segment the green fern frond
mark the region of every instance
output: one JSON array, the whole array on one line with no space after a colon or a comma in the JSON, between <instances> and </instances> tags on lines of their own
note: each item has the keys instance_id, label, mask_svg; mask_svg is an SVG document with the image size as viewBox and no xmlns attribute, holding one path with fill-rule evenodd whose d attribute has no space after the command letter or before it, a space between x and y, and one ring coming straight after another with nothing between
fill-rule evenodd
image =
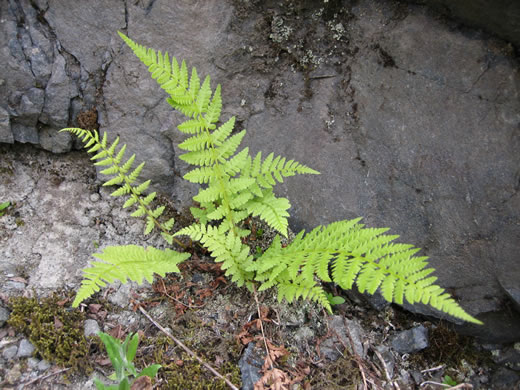
<instances>
[{"instance_id":1,"label":"green fern frond","mask_svg":"<svg viewBox=\"0 0 520 390\"><path fill-rule=\"evenodd\" d=\"M323 289L318 281L333 282L347 290L356 283L360 291L372 294L379 290L387 301L401 303L405 299L411 303L422 302L456 317L476 323L480 322L469 315L440 287L435 285L436 278L431 276L432 268L427 268L426 257L416 256L417 249L409 245L392 243L398 237L386 234L387 229L367 229L357 220L336 222L325 227L320 226L307 234L301 232L287 248L282 248L278 239L259 259L254 260L249 254L249 248L240 241L249 232L238 225L249 216L258 216L283 235L287 234L289 201L284 198L276 198L272 189L274 185L295 174L317 174L320 173L302 164L271 153L264 160L259 152L253 159L247 148L237 151L246 132L233 133L235 122L234 117L218 127L222 106L220 84L213 93L208 75L202 81L195 68L189 70L184 60L180 63L174 58L138 44L120 33L121 37L148 68L152 76L169 96L166 101L189 119L177 126L180 131L191 136L178 146L187 152L179 157L196 168L185 174L185 180L202 185L194 199L200 203L200 208L192 208L192 214L200 222L173 234L162 232L166 240L178 235L187 235L203 244L238 285L249 284L254 280L261 283L260 289L278 287L278 298L292 301L299 298L312 299L331 309ZM107 147L106 133L102 139L89 139L89 134L78 132L88 143L99 165L108 165L107 172L112 172L113 161L121 163L124 151L114 157L115 147ZM146 190L148 182L136 187L125 181L120 194L131 194L125 205L138 207L134 215L148 216L148 229L157 210L149 211L142 203L141 193ZM125 166L124 176L131 168ZM212 220L212 226L206 224Z\"/></svg>"},{"instance_id":2,"label":"green fern frond","mask_svg":"<svg viewBox=\"0 0 520 390\"><path fill-rule=\"evenodd\" d=\"M173 236L185 235L189 236L192 240L200 241L210 252L216 262L221 263L221 268L226 271L225 275L231 277L231 280L239 286L251 283L254 274L245 270L254 257L249 254L250 248L242 243L241 238L232 232L226 230L222 225L219 227L214 227L210 225L195 224L182 229Z\"/></svg>"},{"instance_id":3,"label":"green fern frond","mask_svg":"<svg viewBox=\"0 0 520 390\"><path fill-rule=\"evenodd\" d=\"M67 128L60 130L72 133L82 140L89 153L97 153L90 159L97 161L93 164L100 166L108 166L100 172L105 175L115 175L105 182L103 186L121 185L110 194L115 197L124 196L129 196L123 207L136 206L136 210L130 215L134 217L141 217L146 216L145 234L149 234L156 227L164 233L168 233L172 228L165 225L158 220L164 209L164 205L152 211L150 205L156 196L155 191L145 196L144 193L150 185L150 180L144 182L140 184L136 184L140 173L144 166L143 162L129 173L135 161L135 155L133 155L127 160L123 162L124 155L126 151L126 144L122 145L118 151L117 147L120 141L118 137L109 145L106 132L101 139L101 141L97 132L78 128Z\"/></svg>"},{"instance_id":4,"label":"green fern frond","mask_svg":"<svg viewBox=\"0 0 520 390\"><path fill-rule=\"evenodd\" d=\"M282 234L283 236L287 237L288 220L289 214L287 211L290 207L289 201L285 198L277 198L274 194L272 190L264 190L261 197L256 197L246 202L244 208L253 216L257 216L264 220L268 225Z\"/></svg>"},{"instance_id":5,"label":"green fern frond","mask_svg":"<svg viewBox=\"0 0 520 390\"><path fill-rule=\"evenodd\" d=\"M103 261L95 261L90 264L93 266L83 269L84 279L71 307L77 307L81 302L89 297L106 285L118 280L125 284L129 280L141 283L146 280L152 284L154 273L164 277L167 272L179 272L177 265L191 256L189 253L180 253L169 249L159 250L152 247L145 248L134 245L129 245L125 246L112 246L105 248L103 252L93 255Z\"/></svg>"},{"instance_id":6,"label":"green fern frond","mask_svg":"<svg viewBox=\"0 0 520 390\"><path fill-rule=\"evenodd\" d=\"M469 315L440 287L434 284L437 278L429 276L435 270L427 267L426 257L414 255L419 250L408 245L390 243L399 236L385 235L386 229L375 229L365 228L355 220L336 222L324 227L319 226L306 235L302 232L285 248L275 245L262 256L257 265L247 270L256 270L257 274L256 280L270 285L283 286L279 292L279 298L288 298L293 299L306 296L323 304L315 276L325 282L334 282L344 289L349 289L356 283L360 291L374 294L379 288L386 301L403 304L404 297L411 304L418 302L429 305L440 311L469 322L480 323L480 321ZM332 269L332 275L329 275L329 265Z\"/></svg>"}]
</instances>

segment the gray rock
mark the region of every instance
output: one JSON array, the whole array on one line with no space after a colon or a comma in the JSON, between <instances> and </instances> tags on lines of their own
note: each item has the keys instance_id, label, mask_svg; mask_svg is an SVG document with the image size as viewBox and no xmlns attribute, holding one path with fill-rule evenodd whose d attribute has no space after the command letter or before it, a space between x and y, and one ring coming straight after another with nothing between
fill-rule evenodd
<instances>
[{"instance_id":1,"label":"gray rock","mask_svg":"<svg viewBox=\"0 0 520 390\"><path fill-rule=\"evenodd\" d=\"M175 129L181 116L173 113L146 70L113 32L120 28L138 42L174 53L197 67L200 75L211 74L213 85L223 84L224 120L233 114L249 132L244 141L254 154L260 150L294 158L322 172L319 177L293 177L276 190L291 200L292 227L299 231L341 219L365 216L367 226L388 226L406 242L421 247L436 269L440 284L454 293L465 310L486 320L486 328L461 327L461 331L505 342L519 339L520 321L505 309L509 300L518 301L519 274L511 271L518 257L520 205L517 171L520 164L518 130L520 116L518 63L508 44L467 29L462 32L431 14L424 6L404 4L398 8L393 1L362 0L336 14L324 3L290 10L282 3L273 6L267 21L264 3L221 1L199 3L155 1L146 6L138 2L101 1L73 2L59 0L47 3L22 1L0 2L0 14L6 17L0 28L4 44L0 50L0 68L5 70L0 87L0 105L9 114L0 113L0 140L34 143L59 153L74 146L68 134L57 135L56 130L75 121L79 110L96 107L101 128L113 140L118 134L140 161L148 161L142 176L156 182L156 188L171 194L177 205L188 206L197 187L176 179L171 173L185 174L187 166L174 158L177 144L182 138ZM506 25L514 20L515 8L495 9L488 22ZM467 7L462 0L453 5L467 17L491 7L480 1ZM414 306L408 309L438 317L439 313L426 307ZM319 7L325 10L322 18L311 18ZM44 105L36 95L38 90L45 92ZM171 30L176 40L162 33ZM322 31L309 38L310 30ZM275 41L268 36L278 32ZM504 12L509 18L496 17Z\"/></svg>"},{"instance_id":2,"label":"gray rock","mask_svg":"<svg viewBox=\"0 0 520 390\"><path fill-rule=\"evenodd\" d=\"M516 372L503 367L501 367L495 371L492 376L491 381L491 388L498 390L505 390L516 389L520 384L520 375Z\"/></svg>"},{"instance_id":3,"label":"gray rock","mask_svg":"<svg viewBox=\"0 0 520 390\"><path fill-rule=\"evenodd\" d=\"M16 355L18 351L18 346L16 345L11 345L3 349L2 354L3 358L7 360L9 360L13 359Z\"/></svg>"},{"instance_id":4,"label":"gray rock","mask_svg":"<svg viewBox=\"0 0 520 390\"><path fill-rule=\"evenodd\" d=\"M0 143L12 143L14 142L14 138L11 130L9 113L4 109L5 108L0 107Z\"/></svg>"},{"instance_id":5,"label":"gray rock","mask_svg":"<svg viewBox=\"0 0 520 390\"><path fill-rule=\"evenodd\" d=\"M27 366L31 369L38 369L38 366L41 362L41 360L33 357L31 357L27 359Z\"/></svg>"},{"instance_id":6,"label":"gray rock","mask_svg":"<svg viewBox=\"0 0 520 390\"><path fill-rule=\"evenodd\" d=\"M7 321L9 319L10 313L6 308L0 306L0 328L4 326L4 325Z\"/></svg>"},{"instance_id":7,"label":"gray rock","mask_svg":"<svg viewBox=\"0 0 520 390\"><path fill-rule=\"evenodd\" d=\"M323 356L330 360L334 361L338 359L346 348L351 354L354 353L362 358L366 357L366 351L363 345L363 340L366 338L365 333L357 320L350 320L341 316L333 315L327 319L329 328L332 332L333 335L320 344L320 350Z\"/></svg>"},{"instance_id":8,"label":"gray rock","mask_svg":"<svg viewBox=\"0 0 520 390\"><path fill-rule=\"evenodd\" d=\"M39 118L42 111L45 100L45 93L42 89L38 88L30 88L26 93L22 95L19 105L17 109L17 117L19 117L17 123L30 127L36 127Z\"/></svg>"},{"instance_id":9,"label":"gray rock","mask_svg":"<svg viewBox=\"0 0 520 390\"><path fill-rule=\"evenodd\" d=\"M72 99L78 95L77 87L72 83L68 76L65 68L66 64L65 58L61 55L56 55L52 69L52 73L45 89L45 101L42 112L40 117L40 121L53 127L59 129L66 126L69 119L69 111L63 108L69 108ZM54 151L48 147L51 145L46 145L46 149Z\"/></svg>"},{"instance_id":10,"label":"gray rock","mask_svg":"<svg viewBox=\"0 0 520 390\"><path fill-rule=\"evenodd\" d=\"M29 126L18 123L15 120L11 122L11 127L13 134L14 140L18 142L24 143L39 144L39 135L37 129L33 126Z\"/></svg>"},{"instance_id":11,"label":"gray rock","mask_svg":"<svg viewBox=\"0 0 520 390\"><path fill-rule=\"evenodd\" d=\"M84 324L84 333L85 337L88 337L93 335L97 335L98 332L100 332L100 327L97 321L92 319L87 319Z\"/></svg>"},{"instance_id":12,"label":"gray rock","mask_svg":"<svg viewBox=\"0 0 520 390\"><path fill-rule=\"evenodd\" d=\"M27 339L22 339L19 345L17 353L17 357L20 358L31 357L35 349L34 345Z\"/></svg>"},{"instance_id":13,"label":"gray rock","mask_svg":"<svg viewBox=\"0 0 520 390\"><path fill-rule=\"evenodd\" d=\"M49 363L46 359L45 361L44 359L40 361L37 367L38 370L41 371L45 371L51 367L51 363Z\"/></svg>"},{"instance_id":14,"label":"gray rock","mask_svg":"<svg viewBox=\"0 0 520 390\"><path fill-rule=\"evenodd\" d=\"M51 151L55 153L62 153L70 150L72 146L73 142L72 135L66 132L59 133L59 128L47 126L43 126L39 133L39 137L40 145L45 149Z\"/></svg>"},{"instance_id":15,"label":"gray rock","mask_svg":"<svg viewBox=\"0 0 520 390\"><path fill-rule=\"evenodd\" d=\"M488 32L504 38L517 46L520 46L520 3L516 1L506 0L501 0L490 2L483 0L455 0L435 0L423 2L443 13L460 20L471 26L482 28Z\"/></svg>"},{"instance_id":16,"label":"gray rock","mask_svg":"<svg viewBox=\"0 0 520 390\"><path fill-rule=\"evenodd\" d=\"M263 359L258 353L255 349L255 343L251 341L248 345L238 363L241 372L242 386L242 390L251 390L254 388L254 384L263 376L260 372L263 365Z\"/></svg>"},{"instance_id":17,"label":"gray rock","mask_svg":"<svg viewBox=\"0 0 520 390\"><path fill-rule=\"evenodd\" d=\"M402 354L409 353L414 353L424 349L429 346L428 339L428 329L421 325L411 329L400 332L392 338L391 343L392 347L398 352Z\"/></svg>"}]
</instances>

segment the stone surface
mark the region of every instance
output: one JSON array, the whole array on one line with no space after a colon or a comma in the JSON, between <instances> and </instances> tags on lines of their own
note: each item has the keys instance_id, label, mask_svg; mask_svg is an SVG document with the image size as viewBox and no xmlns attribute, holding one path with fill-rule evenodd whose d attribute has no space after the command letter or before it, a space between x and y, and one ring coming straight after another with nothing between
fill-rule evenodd
<instances>
[{"instance_id":1,"label":"stone surface","mask_svg":"<svg viewBox=\"0 0 520 390\"><path fill-rule=\"evenodd\" d=\"M393 348L398 352L402 354L408 354L417 352L422 350L428 347L428 329L421 325L410 329L406 330L399 333L393 337L391 343Z\"/></svg>"},{"instance_id":2,"label":"stone surface","mask_svg":"<svg viewBox=\"0 0 520 390\"><path fill-rule=\"evenodd\" d=\"M259 381L262 376L260 371L263 365L263 360L256 351L254 342L250 342L244 352L238 363L241 373L242 385L242 389L246 390L251 390L254 388L254 384Z\"/></svg>"},{"instance_id":3,"label":"stone surface","mask_svg":"<svg viewBox=\"0 0 520 390\"><path fill-rule=\"evenodd\" d=\"M6 322L9 319L10 311L3 307L0 307L0 328L3 327Z\"/></svg>"},{"instance_id":4,"label":"stone surface","mask_svg":"<svg viewBox=\"0 0 520 390\"><path fill-rule=\"evenodd\" d=\"M7 111L2 107L0 107L0 142L5 143L12 143L14 142L14 138L12 133L10 124L9 119L9 115Z\"/></svg>"},{"instance_id":5,"label":"stone surface","mask_svg":"<svg viewBox=\"0 0 520 390\"><path fill-rule=\"evenodd\" d=\"M456 18L471 26L479 27L490 33L496 34L505 39L520 47L520 3L515 0L446 0L429 0L421 2L436 9L443 13Z\"/></svg>"},{"instance_id":6,"label":"stone surface","mask_svg":"<svg viewBox=\"0 0 520 390\"><path fill-rule=\"evenodd\" d=\"M328 326L333 335L320 344L320 349L324 357L333 361L342 356L341 351L347 349L349 353L357 355L363 358L366 356L366 351L363 345L363 340L366 339L365 333L357 320L350 320L337 315L328 317Z\"/></svg>"},{"instance_id":7,"label":"stone surface","mask_svg":"<svg viewBox=\"0 0 520 390\"><path fill-rule=\"evenodd\" d=\"M12 345L3 349L2 353L2 357L7 360L13 359L16 355L18 350L18 346L16 345Z\"/></svg>"},{"instance_id":8,"label":"stone surface","mask_svg":"<svg viewBox=\"0 0 520 390\"><path fill-rule=\"evenodd\" d=\"M27 339L22 339L19 344L19 345L16 357L20 358L31 357L35 349L34 345Z\"/></svg>"},{"instance_id":9,"label":"stone surface","mask_svg":"<svg viewBox=\"0 0 520 390\"><path fill-rule=\"evenodd\" d=\"M97 321L92 319L87 319L84 324L84 333L85 337L94 336L92 335L97 335L98 332L100 332L100 327Z\"/></svg>"},{"instance_id":10,"label":"stone surface","mask_svg":"<svg viewBox=\"0 0 520 390\"><path fill-rule=\"evenodd\" d=\"M277 191L291 200L291 224L297 231L340 219L364 216L368 226L388 226L405 241L420 247L436 269L440 284L451 291L467 311L486 321L485 329L461 325L461 331L504 342L520 339L518 313L507 309L509 301L518 302L518 272L520 197L518 180L520 107L518 60L507 43L436 17L423 6L391 1L328 2L264 3L228 1L183 2L153 1L149 3L93 0L86 2L12 0L0 3L0 33L6 45L1 46L0 67L5 70L0 85L0 137L3 142L30 142L59 153L75 146L68 134L56 134L60 126L75 125L78 113L94 108L102 131L108 131L111 140L117 135L147 164L143 177L152 178L158 189L170 193L179 205L188 205L196 188L178 179L187 169L175 156L176 145L182 138L175 129L181 116L171 113L162 93L133 54L119 40L115 31L121 30L140 43L166 50L196 66L200 75L211 74L213 85L223 85L224 119L236 114L239 126L249 129L244 141L254 154L260 150L294 158L322 172L320 176L290 178ZM54 248L64 235L71 238L80 232L59 222L35 240L35 249L29 256L42 258L41 267L31 271L31 278L47 288L72 281L61 271L54 274L45 271L55 256L65 258L71 250L87 249L87 239L74 238L59 249ZM81 191L65 184L47 194L46 210L54 194ZM427 308L413 307L414 311L439 317L438 313ZM79 224L88 224L89 218L74 211ZM46 196L31 185L36 199ZM88 253L79 254L86 261Z\"/></svg>"}]
</instances>

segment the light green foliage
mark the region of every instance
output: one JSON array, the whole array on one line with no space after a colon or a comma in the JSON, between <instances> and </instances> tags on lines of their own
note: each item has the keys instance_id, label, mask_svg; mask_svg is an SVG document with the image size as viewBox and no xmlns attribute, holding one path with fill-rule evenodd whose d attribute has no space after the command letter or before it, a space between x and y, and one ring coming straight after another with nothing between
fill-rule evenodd
<instances>
[{"instance_id":1,"label":"light green foliage","mask_svg":"<svg viewBox=\"0 0 520 390\"><path fill-rule=\"evenodd\" d=\"M12 204L9 201L5 201L7 202L0 203L0 216L3 216L5 212L5 210Z\"/></svg>"},{"instance_id":2,"label":"light green foliage","mask_svg":"<svg viewBox=\"0 0 520 390\"><path fill-rule=\"evenodd\" d=\"M174 224L173 217L165 222L159 222L159 217L163 214L165 207L160 205L154 209L150 206L156 196L156 192L144 195L150 184L150 180L138 184L137 181L145 163L141 163L137 167L133 168L135 157L135 153L127 160L123 163L123 158L126 151L126 144L117 150L119 143L119 137L116 138L113 143L108 144L106 132L101 139L96 131L77 128L65 128L60 131L66 131L78 136L84 143L88 153L97 153L90 159L96 161L93 165L100 166L106 166L101 172L101 174L113 176L102 185L107 186L119 185L120 187L110 194L115 197L125 196L129 197L124 204L124 208L134 206L135 210L131 215L134 217L145 217L146 221L144 234L150 234L155 227L159 228L162 232L162 237L171 245L173 240L170 232Z\"/></svg>"},{"instance_id":3,"label":"light green foliage","mask_svg":"<svg viewBox=\"0 0 520 390\"><path fill-rule=\"evenodd\" d=\"M155 364L147 367L140 372L137 371L133 363L137 350L139 339L137 334L128 335L122 343L117 339L100 331L98 335L104 344L113 367L116 372L108 378L117 382L117 384L111 385L106 385L97 379L94 380L98 390L130 390L133 381L128 377L134 377L134 380L142 376L147 376L151 378L155 377L161 365Z\"/></svg>"},{"instance_id":4,"label":"light green foliage","mask_svg":"<svg viewBox=\"0 0 520 390\"><path fill-rule=\"evenodd\" d=\"M351 289L356 282L359 291L374 294L379 288L386 301L402 304L405 298L410 304L419 303L428 304L441 311L470 322L479 322L469 315L440 287L433 284L437 278L429 275L434 272L434 268L427 268L426 257L414 256L420 250L408 244L391 243L399 236L384 234L388 229L365 228L358 219L335 222L325 227L319 226L309 233L300 232L288 246L282 247L278 238L259 260L246 267L246 271L253 271L257 274L255 280L262 282L259 291L276 286L279 300L285 298L290 302L300 297L315 300L331 311L330 302L318 281L333 282L343 289Z\"/></svg>"},{"instance_id":5,"label":"light green foliage","mask_svg":"<svg viewBox=\"0 0 520 390\"><path fill-rule=\"evenodd\" d=\"M443 381L442 383L449 386L456 386L458 383L452 378L448 375L446 375L443 377Z\"/></svg>"},{"instance_id":6,"label":"light green foliage","mask_svg":"<svg viewBox=\"0 0 520 390\"><path fill-rule=\"evenodd\" d=\"M94 256L103 261L96 261L91 263L91 267L83 269L84 279L72 305L73 307L77 307L82 301L98 291L108 283L118 280L125 284L128 279L142 284L144 278L152 284L154 273L164 276L168 272L179 272L177 265L191 256L189 253L180 253L169 249L161 250L151 247L145 248L134 245L127 245L125 246L110 246L105 248L103 252L94 254Z\"/></svg>"},{"instance_id":7,"label":"light green foliage","mask_svg":"<svg viewBox=\"0 0 520 390\"><path fill-rule=\"evenodd\" d=\"M202 185L194 198L201 206L190 209L197 222L168 237L186 235L205 246L234 282L252 288L254 284L260 283L259 291L276 286L279 300L286 299L289 303L300 298L315 300L331 312L331 303L319 281L332 282L347 290L356 283L360 291L373 294L379 289L386 300L402 304L405 298L410 303L423 303L456 317L475 323L481 322L467 314L441 287L433 284L437 279L429 275L435 270L427 267L426 257L416 256L418 249L406 244L392 243L398 236L384 234L388 229L365 228L358 219L333 223L327 226L319 226L309 233L300 232L291 244L282 247L279 235L263 254L252 255L250 249L241 239L251 233L243 227L243 221L252 216L259 217L283 236L287 236L289 200L274 195L273 186L294 174L318 174L318 172L302 164L271 153L263 159L261 153L251 157L247 147L240 150L240 144L247 131L234 132L235 117L221 122L220 117L222 105L220 84L212 91L209 75L202 82L195 68L189 70L184 60L180 65L176 59L138 44L119 32L121 37L148 68L152 76L169 96L166 101L173 107L189 118L177 128L189 137L178 146L186 152L179 157L195 167L183 177L188 181ZM100 142L96 134L80 129L65 129L83 137L98 153L93 159L104 159L97 163L110 166L106 173L119 175L107 183L123 185L114 195L130 194L129 205L141 201L134 215L151 215L152 222L163 210L147 210L147 197L142 201L141 194L149 184L142 184L143 188L132 186L133 178L128 172L133 161L119 165L125 146L115 156L115 146L106 144L105 136ZM93 291L101 285L97 281L102 272L94 274ZM124 278L125 274L121 272L111 278ZM158 272L149 264L149 271Z\"/></svg>"},{"instance_id":8,"label":"light green foliage","mask_svg":"<svg viewBox=\"0 0 520 390\"><path fill-rule=\"evenodd\" d=\"M326 297L328 301L331 306L338 305L345 303L347 301L342 297L338 296L334 296L334 295L330 293L326 293Z\"/></svg>"},{"instance_id":9,"label":"light green foliage","mask_svg":"<svg viewBox=\"0 0 520 390\"><path fill-rule=\"evenodd\" d=\"M178 126L179 131L191 136L178 146L187 152L178 157L196 167L183 177L188 181L205 185L194 198L202 207L193 213L199 220L202 226L209 221L220 221L220 231L225 235L229 230L234 237L241 237L250 233L239 228L239 222L252 215L257 216L285 236L287 235L289 200L275 196L272 189L276 182L283 182L283 178L300 174L317 174L318 172L295 161L270 154L263 160L260 152L253 159L248 152L248 147L236 152L246 133L245 129L233 135L235 118L233 117L218 126L222 105L220 84L213 92L210 86L210 77L206 76L202 84L195 67L190 72L184 60L179 67L178 60L169 57L168 53L163 54L139 45L120 33L121 37L148 68L154 78L169 96L167 100L170 105L190 118Z\"/></svg>"}]
</instances>

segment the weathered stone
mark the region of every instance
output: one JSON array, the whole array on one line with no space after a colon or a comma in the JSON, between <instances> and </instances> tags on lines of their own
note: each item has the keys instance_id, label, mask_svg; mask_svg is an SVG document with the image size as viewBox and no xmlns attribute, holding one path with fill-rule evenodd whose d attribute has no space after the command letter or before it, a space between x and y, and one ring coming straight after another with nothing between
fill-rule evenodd
<instances>
[{"instance_id":1,"label":"weathered stone","mask_svg":"<svg viewBox=\"0 0 520 390\"><path fill-rule=\"evenodd\" d=\"M428 329L421 325L411 329L400 332L392 338L392 347L398 352L402 354L409 353L414 353L424 349L428 347Z\"/></svg>"},{"instance_id":2,"label":"weathered stone","mask_svg":"<svg viewBox=\"0 0 520 390\"><path fill-rule=\"evenodd\" d=\"M66 126L69 118L68 107L70 106L72 98L78 96L78 91L76 86L72 83L67 74L65 69L66 63L63 56L57 55L54 63L52 67L52 74L46 86L45 91L46 97L40 121L44 123L55 127L58 129Z\"/></svg>"},{"instance_id":3,"label":"weathered stone","mask_svg":"<svg viewBox=\"0 0 520 390\"><path fill-rule=\"evenodd\" d=\"M0 142L5 143L12 143L14 142L14 138L11 130L9 113L4 109L5 108L0 107Z\"/></svg>"},{"instance_id":4,"label":"weathered stone","mask_svg":"<svg viewBox=\"0 0 520 390\"><path fill-rule=\"evenodd\" d=\"M16 345L12 345L3 349L2 353L2 357L7 360L13 359L16 355L18 350L18 346Z\"/></svg>"},{"instance_id":5,"label":"weathered stone","mask_svg":"<svg viewBox=\"0 0 520 390\"><path fill-rule=\"evenodd\" d=\"M88 337L93 335L97 335L98 332L100 332L100 327L97 321L92 319L87 319L84 324L84 333L85 337Z\"/></svg>"},{"instance_id":6,"label":"weathered stone","mask_svg":"<svg viewBox=\"0 0 520 390\"><path fill-rule=\"evenodd\" d=\"M2 307L0 307L0 328L4 326L4 325L7 321L9 319L10 313L6 308Z\"/></svg>"},{"instance_id":7,"label":"weathered stone","mask_svg":"<svg viewBox=\"0 0 520 390\"><path fill-rule=\"evenodd\" d=\"M73 143L73 140L71 134L67 132L58 132L59 128L47 126L43 126L39 132L39 137L40 145L45 149L50 151L54 153L61 153L65 152L70 151Z\"/></svg>"},{"instance_id":8,"label":"weathered stone","mask_svg":"<svg viewBox=\"0 0 520 390\"><path fill-rule=\"evenodd\" d=\"M363 341L365 338L364 332L361 326L357 320L350 320L338 315L328 317L328 326L333 335L320 344L320 350L324 357L333 361L338 359L341 355L340 351L344 351L346 349L351 353L355 354L363 358L366 356L366 351L363 345Z\"/></svg>"},{"instance_id":9,"label":"weathered stone","mask_svg":"<svg viewBox=\"0 0 520 390\"><path fill-rule=\"evenodd\" d=\"M486 321L486 328L461 327L462 331L508 342L520 338L520 321L506 310L508 300L518 301L519 274L511 272L518 258L520 198L518 188L520 103L518 63L507 44L482 34L459 31L421 6L386 1L365 0L332 9L330 4L315 3L290 9L273 4L267 17L264 3L221 1L174 3L158 0L144 6L141 2L95 1L85 2L12 0L0 3L0 14L6 16L0 30L6 44L0 48L0 68L6 70L0 90L0 106L7 111L10 123L0 124L0 140L36 143L59 153L72 147L70 139L55 133L58 128L74 122L79 111L96 107L101 131L107 130L112 141L118 134L138 160L148 162L142 176L151 179L159 190L170 193L178 206L187 206L197 187L174 178L173 171L183 176L188 167L173 156L182 137L175 129L182 116L172 113L163 94L128 48L114 34L118 28L142 44L165 50L197 67L200 75L211 74L213 85L223 84L223 120L235 114L241 127L249 129L244 142L255 153L261 150L294 158L322 172L320 176L291 178L276 190L291 200L291 225L299 231L339 219L363 216L368 226L388 226L406 242L420 246L438 272L439 283L453 293L466 310ZM46 91L43 108L30 95L34 89ZM426 307L414 306L409 309L436 317L440 314Z\"/></svg>"},{"instance_id":10,"label":"weathered stone","mask_svg":"<svg viewBox=\"0 0 520 390\"><path fill-rule=\"evenodd\" d=\"M51 364L46 360L44 359L40 361L37 368L40 371L44 371L50 368L51 366Z\"/></svg>"},{"instance_id":11,"label":"weathered stone","mask_svg":"<svg viewBox=\"0 0 520 390\"><path fill-rule=\"evenodd\" d=\"M242 389L247 390L251 390L254 388L254 384L259 381L262 376L261 372L260 372L263 365L263 359L258 353L255 349L255 343L251 341L248 345L239 361L238 365L240 369L241 373L242 385Z\"/></svg>"},{"instance_id":12,"label":"weathered stone","mask_svg":"<svg viewBox=\"0 0 520 390\"><path fill-rule=\"evenodd\" d=\"M32 127L36 127L39 117L42 111L45 100L45 93L42 89L38 88L31 88L24 94L21 96L20 103L17 109L17 116L21 118L16 122L28 126Z\"/></svg>"},{"instance_id":13,"label":"weathered stone","mask_svg":"<svg viewBox=\"0 0 520 390\"><path fill-rule=\"evenodd\" d=\"M20 342L17 353L17 357L20 358L31 357L35 349L34 345L27 339L22 339Z\"/></svg>"},{"instance_id":14,"label":"weathered stone","mask_svg":"<svg viewBox=\"0 0 520 390\"><path fill-rule=\"evenodd\" d=\"M462 21L469 25L484 29L489 33L502 37L507 40L520 47L520 2L513 0L497 0L493 1L483 0L429 0L422 2L436 9L443 13Z\"/></svg>"}]
</instances>

